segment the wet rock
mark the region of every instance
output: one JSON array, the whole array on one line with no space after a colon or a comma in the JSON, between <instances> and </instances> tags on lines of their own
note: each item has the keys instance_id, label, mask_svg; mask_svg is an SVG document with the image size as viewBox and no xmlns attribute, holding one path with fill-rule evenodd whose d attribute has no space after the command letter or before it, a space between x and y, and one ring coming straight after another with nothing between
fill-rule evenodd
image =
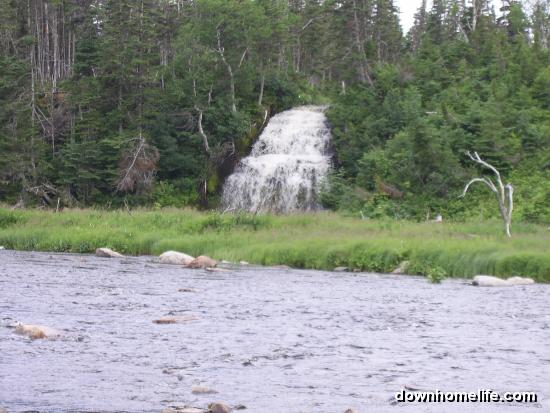
<instances>
[{"instance_id":1,"label":"wet rock","mask_svg":"<svg viewBox=\"0 0 550 413\"><path fill-rule=\"evenodd\" d=\"M239 405L234 406L234 410L245 410L248 408L244 405L239 404Z\"/></svg>"},{"instance_id":2,"label":"wet rock","mask_svg":"<svg viewBox=\"0 0 550 413\"><path fill-rule=\"evenodd\" d=\"M167 251L159 256L159 262L162 264L166 264L179 265L188 266L195 258L187 254L175 251Z\"/></svg>"},{"instance_id":3,"label":"wet rock","mask_svg":"<svg viewBox=\"0 0 550 413\"><path fill-rule=\"evenodd\" d=\"M194 394L203 394L201 395L210 394L215 394L219 393L215 390L207 387L201 386L193 386L191 391L193 395Z\"/></svg>"},{"instance_id":4,"label":"wet rock","mask_svg":"<svg viewBox=\"0 0 550 413\"><path fill-rule=\"evenodd\" d=\"M5 250L5 247L4 246L0 246L0 250ZM2 413L1 409L0 412L1 413Z\"/></svg>"},{"instance_id":5,"label":"wet rock","mask_svg":"<svg viewBox=\"0 0 550 413\"><path fill-rule=\"evenodd\" d=\"M95 254L97 257L108 258L121 258L125 257L123 255L108 248L97 248Z\"/></svg>"},{"instance_id":6,"label":"wet rock","mask_svg":"<svg viewBox=\"0 0 550 413\"><path fill-rule=\"evenodd\" d=\"M211 413L229 413L233 410L227 405L222 403L212 403L207 407L209 408L208 412Z\"/></svg>"},{"instance_id":7,"label":"wet rock","mask_svg":"<svg viewBox=\"0 0 550 413\"><path fill-rule=\"evenodd\" d=\"M534 279L515 276L507 279L507 283L512 286L517 285L531 285L535 283Z\"/></svg>"},{"instance_id":8,"label":"wet rock","mask_svg":"<svg viewBox=\"0 0 550 413\"><path fill-rule=\"evenodd\" d=\"M409 261L404 261L400 263L400 264L392 273L392 274L397 275L406 274L406 272L409 266Z\"/></svg>"},{"instance_id":9,"label":"wet rock","mask_svg":"<svg viewBox=\"0 0 550 413\"><path fill-rule=\"evenodd\" d=\"M160 412L162 413L207 413L207 411L203 409L192 407L183 407L179 408L173 408L164 409Z\"/></svg>"},{"instance_id":10,"label":"wet rock","mask_svg":"<svg viewBox=\"0 0 550 413\"><path fill-rule=\"evenodd\" d=\"M26 336L34 340L37 339L46 339L59 337L61 334L59 331L49 327L37 325L32 325L20 324L15 327L14 333L21 335Z\"/></svg>"},{"instance_id":11,"label":"wet rock","mask_svg":"<svg viewBox=\"0 0 550 413\"><path fill-rule=\"evenodd\" d=\"M494 287L509 286L530 285L535 283L533 279L520 277L512 277L508 279L502 279L497 277L485 275L478 275L473 278L472 285L476 286L485 287Z\"/></svg>"},{"instance_id":12,"label":"wet rock","mask_svg":"<svg viewBox=\"0 0 550 413\"><path fill-rule=\"evenodd\" d=\"M348 409L343 413L357 413L357 411L353 409Z\"/></svg>"},{"instance_id":13,"label":"wet rock","mask_svg":"<svg viewBox=\"0 0 550 413\"><path fill-rule=\"evenodd\" d=\"M195 293L196 291L196 290L189 288L184 288L177 290L182 293Z\"/></svg>"},{"instance_id":14,"label":"wet rock","mask_svg":"<svg viewBox=\"0 0 550 413\"><path fill-rule=\"evenodd\" d=\"M341 267L337 267L332 271L337 272L345 272L349 271L349 268L348 267L340 266Z\"/></svg>"},{"instance_id":15,"label":"wet rock","mask_svg":"<svg viewBox=\"0 0 550 413\"><path fill-rule=\"evenodd\" d=\"M217 261L216 261L211 258L207 256L200 256L196 258L187 266L190 268L196 269L203 268L212 268L217 266Z\"/></svg>"},{"instance_id":16,"label":"wet rock","mask_svg":"<svg viewBox=\"0 0 550 413\"><path fill-rule=\"evenodd\" d=\"M246 266L250 265L250 263L246 261L241 261L238 263L242 266Z\"/></svg>"},{"instance_id":17,"label":"wet rock","mask_svg":"<svg viewBox=\"0 0 550 413\"><path fill-rule=\"evenodd\" d=\"M164 325L169 324L182 324L198 320L199 318L195 316L191 315L187 315L189 316L172 316L164 317L157 319L153 320L153 323L158 324Z\"/></svg>"},{"instance_id":18,"label":"wet rock","mask_svg":"<svg viewBox=\"0 0 550 413\"><path fill-rule=\"evenodd\" d=\"M217 268L209 267L204 269L207 271L210 272L231 272L231 270L222 268Z\"/></svg>"},{"instance_id":19,"label":"wet rock","mask_svg":"<svg viewBox=\"0 0 550 413\"><path fill-rule=\"evenodd\" d=\"M472 281L472 285L477 286L487 287L488 286L494 287L495 286L506 286L508 285L506 281L506 280L499 278L491 276L481 275L476 275Z\"/></svg>"}]
</instances>

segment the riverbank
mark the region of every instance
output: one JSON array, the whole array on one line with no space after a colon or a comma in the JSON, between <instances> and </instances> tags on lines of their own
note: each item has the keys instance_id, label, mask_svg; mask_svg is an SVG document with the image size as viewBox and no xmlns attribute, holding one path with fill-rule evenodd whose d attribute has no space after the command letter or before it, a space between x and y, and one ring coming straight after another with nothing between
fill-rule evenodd
<instances>
[{"instance_id":1,"label":"riverbank","mask_svg":"<svg viewBox=\"0 0 550 413\"><path fill-rule=\"evenodd\" d=\"M519 223L514 226L514 235L511 240L503 236L500 222L492 221L443 224L361 220L330 213L307 214L284 216L223 215L216 213L203 213L191 210L131 211L67 210L58 213L35 210L12 211L0 208L0 245L8 249L82 253L93 253L97 247L108 247L127 255L158 255L167 250L178 250L195 256L205 254L219 260L238 261L242 260L261 265L286 265L297 268L332 270L335 266L374 272L391 272L405 261L409 262L407 273L426 275L435 279L442 277L471 277L477 274L495 275L504 277L518 275L531 277L538 281L550 282L550 230L542 226Z\"/></svg>"}]
</instances>

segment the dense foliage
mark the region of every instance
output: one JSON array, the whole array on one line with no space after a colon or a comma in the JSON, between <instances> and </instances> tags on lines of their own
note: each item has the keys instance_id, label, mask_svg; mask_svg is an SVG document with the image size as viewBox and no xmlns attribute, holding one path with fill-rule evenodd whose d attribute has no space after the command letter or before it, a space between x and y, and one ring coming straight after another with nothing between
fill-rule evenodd
<instances>
[{"instance_id":1,"label":"dense foliage","mask_svg":"<svg viewBox=\"0 0 550 413\"><path fill-rule=\"evenodd\" d=\"M334 133L335 169L323 197L326 207L361 211L366 216L423 217L440 213L459 217L470 214L494 214L489 195L482 187L466 200L456 200L465 181L478 174L464 155L464 150L475 150L498 167L516 187L518 211L525 220L550 221L550 57L550 1L506 1L495 9L485 0L435 0L430 11L423 2L410 33L404 35L399 25L398 10L392 0L0 0L0 202L23 205L43 204L47 206L147 204L160 206L215 205L221 185L263 126L265 113L274 113L294 105L312 102L331 102L329 117Z\"/></svg>"},{"instance_id":2,"label":"dense foliage","mask_svg":"<svg viewBox=\"0 0 550 413\"><path fill-rule=\"evenodd\" d=\"M530 17L519 2L509 2L497 13L482 1L474 1L470 7L464 7L460 1L434 1L432 10L420 9L415 24L408 36L405 50L397 61L377 64L372 71L374 86L355 85L339 96L330 111L339 170L332 178L332 190L325 195L325 202L334 207L360 209L364 215L426 218L439 213L456 218L472 215L497 215L498 211L491 192L482 184L472 198L458 199L466 182L482 173L465 155L466 151L476 151L497 168L516 188L516 216L533 221L550 222L550 104L549 2L538 2L531 9Z\"/></svg>"}]
</instances>

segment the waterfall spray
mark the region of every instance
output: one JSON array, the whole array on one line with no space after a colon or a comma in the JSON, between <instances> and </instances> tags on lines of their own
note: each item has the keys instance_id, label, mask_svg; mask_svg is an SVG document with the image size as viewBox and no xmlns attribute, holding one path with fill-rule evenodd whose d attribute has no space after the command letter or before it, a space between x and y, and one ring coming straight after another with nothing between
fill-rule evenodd
<instances>
[{"instance_id":1,"label":"waterfall spray","mask_svg":"<svg viewBox=\"0 0 550 413\"><path fill-rule=\"evenodd\" d=\"M324 112L325 106L304 106L283 112L273 117L253 147L250 155L239 163L235 172L227 179L223 191L222 201L225 210L240 210L252 212L268 212L285 213L297 211L309 211L319 209L318 194L321 185L326 177L330 167L330 157L328 153L330 138L330 132Z\"/></svg>"}]
</instances>

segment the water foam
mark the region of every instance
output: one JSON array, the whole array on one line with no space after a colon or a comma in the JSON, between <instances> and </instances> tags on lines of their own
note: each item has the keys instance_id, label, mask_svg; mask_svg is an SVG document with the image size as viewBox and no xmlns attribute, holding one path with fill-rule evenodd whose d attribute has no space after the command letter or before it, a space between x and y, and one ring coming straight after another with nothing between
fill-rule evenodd
<instances>
[{"instance_id":1,"label":"water foam","mask_svg":"<svg viewBox=\"0 0 550 413\"><path fill-rule=\"evenodd\" d=\"M319 209L318 195L320 187L326 177L330 167L330 158L328 151L330 140L330 132L324 112L326 108L321 106L303 106L277 114L270 121L254 145L250 155L239 163L235 172L227 180L224 187L222 200L224 209L236 211L287 213L297 211L309 211Z\"/></svg>"}]
</instances>

